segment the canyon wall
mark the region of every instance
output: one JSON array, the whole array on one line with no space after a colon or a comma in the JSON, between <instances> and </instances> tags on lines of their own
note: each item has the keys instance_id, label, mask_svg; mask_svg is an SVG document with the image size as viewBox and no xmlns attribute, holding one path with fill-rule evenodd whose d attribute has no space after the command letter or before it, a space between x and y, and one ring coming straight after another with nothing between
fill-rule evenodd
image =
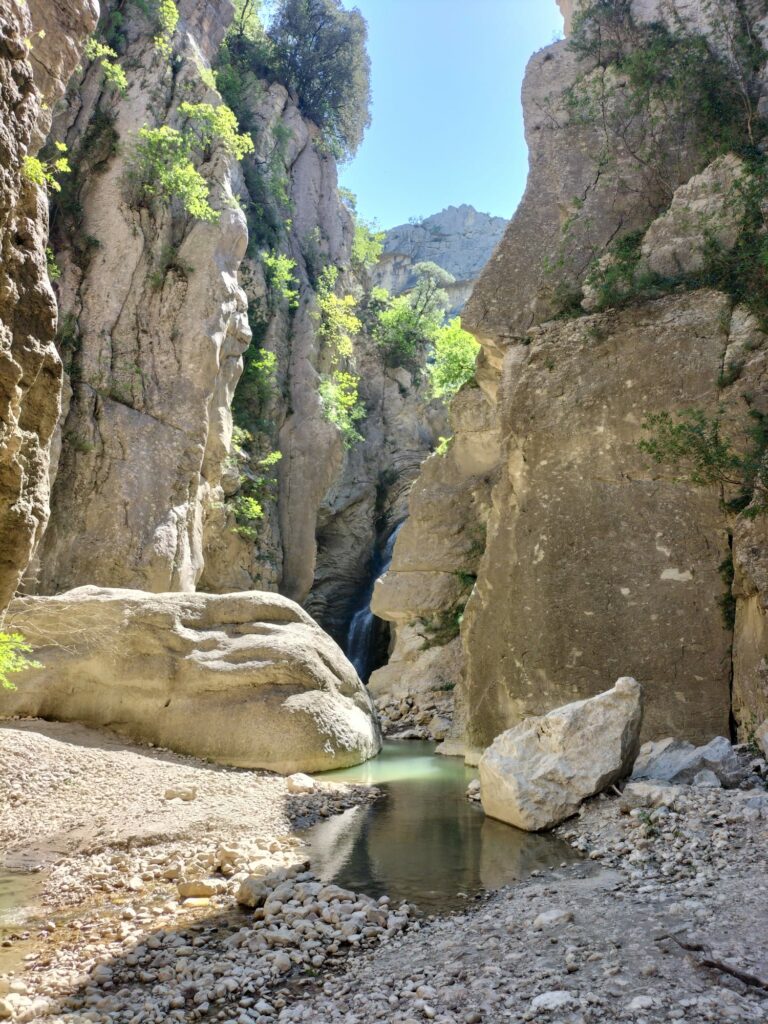
<instances>
[{"instance_id":1,"label":"canyon wall","mask_svg":"<svg viewBox=\"0 0 768 1024\"><path fill-rule=\"evenodd\" d=\"M741 224L730 197L743 194L736 182L743 169L731 156L712 161L712 142L672 102L663 120L637 108L627 115L628 84L611 65L562 41L533 56L522 89L530 161L528 185L520 207L464 310L464 323L481 344L477 383L460 395L452 450L428 461L411 497L411 518L398 539L391 571L376 589L375 608L396 625L393 665L372 677L372 687L382 693L419 687L431 663L450 662L458 715L446 752L464 751L470 756L520 719L605 689L618 675L640 678L647 692L645 734L704 740L735 725L745 739L766 714L765 518L735 513L733 487L701 486L677 466L658 465L637 445L648 436L644 422L694 408L746 446L751 424L767 413L763 320L722 288L705 251L738 251ZM482 447L486 511L458 514L452 455L476 438L478 417L493 427ZM462 557L431 560L437 523L456 524L463 543L487 520L484 553L470 574ZM696 5L680 3L679 16L667 4L664 13L673 32L707 31L712 54L727 52L722 38ZM762 111L767 77L756 61L750 101ZM659 15L659 5L637 4L629 39L637 28ZM766 20L754 17L749 30L765 37ZM424 623L450 625L430 638ZM740 9L724 1L722 14L735 18ZM635 261L622 284L621 260ZM398 679L394 662L401 658L407 671ZM589 116L596 96L601 117ZM472 590L459 598L459 580Z\"/></svg>"},{"instance_id":2,"label":"canyon wall","mask_svg":"<svg viewBox=\"0 0 768 1024\"><path fill-rule=\"evenodd\" d=\"M45 183L28 163L40 149L50 126L50 110L62 93L79 59L86 36L93 30L99 12L95 0L29 0L0 0L0 533L4 541L0 553L0 613L7 605L41 535L48 517L48 477L50 444L60 408L61 364L54 342L58 314L46 267L48 211Z\"/></svg>"},{"instance_id":3,"label":"canyon wall","mask_svg":"<svg viewBox=\"0 0 768 1024\"><path fill-rule=\"evenodd\" d=\"M232 14L231 5L183 0L169 53L156 44L157 24L134 7L120 23L119 60L130 69L124 95L109 82L98 60L70 84L66 105L54 122L53 137L67 142L74 170L53 208L52 243L61 272L59 345L67 372L66 402L61 419L50 522L27 582L27 589L52 594L84 584L127 586L153 591L193 590L203 569L203 526L206 509L220 497L220 479L231 436L230 404L249 336L245 314L246 300L236 278L247 240L245 217L233 198L241 184L238 161L218 143L211 146L202 169L218 219L208 222L192 218L178 201L148 201L133 182L139 132L146 127L182 125L181 103L219 103L207 71Z\"/></svg>"},{"instance_id":4,"label":"canyon wall","mask_svg":"<svg viewBox=\"0 0 768 1024\"><path fill-rule=\"evenodd\" d=\"M363 304L370 281L365 267L352 267L353 220L339 197L336 164L318 128L300 110L299 99L280 83L252 75L237 114L256 147L240 161L219 138L194 157L216 216L207 220L190 215L179 199L151 198L137 184L137 154L142 132L164 126L177 133L188 130L188 104L220 108L215 66L234 10L228 0L184 0L178 5L179 21L165 48L158 44L158 17L133 5L107 4L96 38L115 49L114 61L127 73L127 87L118 89L100 60L84 61L54 119L49 143L67 144L73 170L54 199L51 232L60 314L56 344L65 366L64 406L53 444L51 520L23 583L26 593L54 594L85 584L166 591L274 589L303 602L339 640L344 635L355 596L367 580L373 550L405 515L406 491L446 425L443 405L429 399L424 372L390 367L364 323L355 339L349 369L357 375L364 414L354 444L331 422L319 391L335 357L323 331L319 298L324 267L337 270L335 292ZM46 496L40 489L36 532L17 568L21 569L41 531ZM39 487L47 486L47 465L41 466ZM260 506L258 522L246 514Z\"/></svg>"}]
</instances>

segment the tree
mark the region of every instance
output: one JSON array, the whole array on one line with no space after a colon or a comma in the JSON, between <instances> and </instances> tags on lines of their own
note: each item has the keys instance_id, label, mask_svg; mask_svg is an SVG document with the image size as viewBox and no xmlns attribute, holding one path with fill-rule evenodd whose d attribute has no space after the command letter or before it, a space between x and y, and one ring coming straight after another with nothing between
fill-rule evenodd
<instances>
[{"instance_id":1,"label":"tree","mask_svg":"<svg viewBox=\"0 0 768 1024\"><path fill-rule=\"evenodd\" d=\"M295 92L302 112L322 129L325 138L337 157L346 159L355 154L370 123L370 62L366 51L367 25L358 9L344 10L340 0L278 0L269 34L273 43L278 75Z\"/></svg>"},{"instance_id":2,"label":"tree","mask_svg":"<svg viewBox=\"0 0 768 1024\"><path fill-rule=\"evenodd\" d=\"M476 358L480 347L472 335L462 328L460 316L451 320L436 332L433 339L435 348L434 361L428 366L432 392L435 397L449 399L474 377Z\"/></svg>"}]
</instances>

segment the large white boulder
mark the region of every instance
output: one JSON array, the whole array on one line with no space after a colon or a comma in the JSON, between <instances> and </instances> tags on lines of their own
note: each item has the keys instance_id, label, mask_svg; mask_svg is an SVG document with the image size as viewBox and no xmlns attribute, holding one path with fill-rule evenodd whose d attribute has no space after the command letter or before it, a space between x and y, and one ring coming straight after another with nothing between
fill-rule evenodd
<instances>
[{"instance_id":1,"label":"large white boulder","mask_svg":"<svg viewBox=\"0 0 768 1024\"><path fill-rule=\"evenodd\" d=\"M43 667L15 676L17 691L0 691L0 715L22 714L109 728L128 737L230 765L289 773L347 767L373 757L381 747L374 706L357 674L335 642L293 601L273 593L249 592L223 595L176 593L153 594L140 591L87 586L53 597L19 598L12 603L3 629L24 633Z\"/></svg>"},{"instance_id":2,"label":"large white boulder","mask_svg":"<svg viewBox=\"0 0 768 1024\"><path fill-rule=\"evenodd\" d=\"M640 683L624 676L609 690L592 698L566 705L542 716L532 717L498 736L480 759L479 767L483 808L487 815L528 831L551 828L576 812L584 799L599 792L630 772L638 751L642 712L642 692Z\"/></svg>"}]
</instances>

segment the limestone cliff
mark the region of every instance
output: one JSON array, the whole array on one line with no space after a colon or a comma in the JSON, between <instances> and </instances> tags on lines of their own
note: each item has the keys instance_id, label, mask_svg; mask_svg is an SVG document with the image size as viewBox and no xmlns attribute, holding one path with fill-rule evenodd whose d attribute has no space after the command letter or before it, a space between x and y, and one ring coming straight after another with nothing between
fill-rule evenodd
<instances>
[{"instance_id":1,"label":"limestone cliff","mask_svg":"<svg viewBox=\"0 0 768 1024\"><path fill-rule=\"evenodd\" d=\"M257 587L275 589L300 602L339 640L343 639L355 595L366 584L374 546L405 516L407 490L445 427L442 404L428 399L426 380L401 368L387 368L380 348L365 329L355 336L350 370L359 378L359 397L366 413L356 426L362 438L349 445L324 409L319 387L333 354L323 336L318 298L323 267L338 268L336 291L364 304L367 274L352 269L353 220L338 194L336 162L322 147L318 129L300 113L294 97L281 84L263 82L250 99L246 120L255 127L256 152L245 161L245 205L252 222L252 238L241 273L255 336L245 362L264 367L266 352L273 370L247 372L234 403L238 422L249 433L224 484L230 500L209 516L202 587L219 592ZM237 504L244 493L256 493L266 515L250 529L237 526ZM291 297L274 282L274 255L291 261ZM272 450L280 453L269 486L264 485L264 457Z\"/></svg>"},{"instance_id":2,"label":"limestone cliff","mask_svg":"<svg viewBox=\"0 0 768 1024\"><path fill-rule=\"evenodd\" d=\"M65 360L68 382L52 496L52 514L28 588L52 594L83 584L129 586L152 591L193 590L203 568L203 524L206 511L220 496L219 483L231 436L230 402L249 335L237 272L247 241L245 217L232 198L241 185L238 163L220 144L211 145L202 168L216 212L216 221L194 220L178 202L150 201L131 187L140 130L161 125L181 125L180 103L219 103L206 70L231 17L230 4L181 0L178 25L166 50L157 44L158 23L135 6L110 5L101 26L118 25L111 38L128 79L124 96L111 85L98 61L87 66L70 87L67 104L54 123L54 137L67 141L74 169L54 210L52 241L61 270L59 347Z\"/></svg>"},{"instance_id":3,"label":"limestone cliff","mask_svg":"<svg viewBox=\"0 0 768 1024\"><path fill-rule=\"evenodd\" d=\"M385 235L382 257L373 272L373 282L394 294L399 294L414 286L413 267L423 261L433 262L453 275L455 283L447 287L453 315L459 313L471 293L474 284L501 238L508 223L506 219L479 212L469 205L464 204L458 207L450 207L417 223L404 224L388 230Z\"/></svg>"},{"instance_id":4,"label":"limestone cliff","mask_svg":"<svg viewBox=\"0 0 768 1024\"><path fill-rule=\"evenodd\" d=\"M600 691L614 678L631 672L648 693L645 732L705 739L728 730L731 713L743 737L766 715L765 516L736 513L733 485L703 486L678 466L657 465L640 447L648 418L670 423L687 408L745 446L766 413L764 321L753 300L763 286L746 284L754 261L738 254L760 237L758 209L764 158L748 156L748 172L727 151L741 139L748 154L766 108L764 7L720 2L715 10L682 1L678 4L620 3L597 6L616 19L596 47L593 36L552 45L531 58L522 91L531 172L523 201L465 308L464 321L483 347L477 370L489 424L496 418L500 457L493 465L494 442L483 447L485 476L492 483L485 549L460 624L460 639L428 653L464 667L454 675L465 750L480 748L521 718ZM410 564L408 552L432 552L435 523L460 521L453 467L432 458L413 490L410 522L396 544L392 571L377 590L379 613L397 623L396 657L413 657L409 633L423 615L426 590L433 622L457 613L457 594L444 584L464 561ZM658 93L636 100L643 82L626 56L649 40L646 33L692 57L684 89L665 96L661 118ZM747 116L741 123L725 101L708 126L686 106L699 89L717 83L726 98L734 67ZM477 427L458 423L453 450L460 452ZM372 684L391 691L395 680L379 673ZM758 470L751 507L757 510L762 478Z\"/></svg>"},{"instance_id":5,"label":"limestone cliff","mask_svg":"<svg viewBox=\"0 0 768 1024\"><path fill-rule=\"evenodd\" d=\"M3 541L0 557L0 613L6 607L47 521L49 448L59 409L62 367L54 343L57 313L46 264L48 212L44 183L39 180L43 167L31 172L29 161L39 150L50 125L50 110L62 94L99 13L95 0L28 0L1 0L0 5L0 531Z\"/></svg>"}]
</instances>

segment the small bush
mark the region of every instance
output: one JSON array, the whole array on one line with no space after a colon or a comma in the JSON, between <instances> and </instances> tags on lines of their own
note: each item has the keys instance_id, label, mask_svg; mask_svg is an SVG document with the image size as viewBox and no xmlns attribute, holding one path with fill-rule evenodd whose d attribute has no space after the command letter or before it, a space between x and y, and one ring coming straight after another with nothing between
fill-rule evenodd
<instances>
[{"instance_id":1,"label":"small bush","mask_svg":"<svg viewBox=\"0 0 768 1024\"><path fill-rule=\"evenodd\" d=\"M92 37L86 43L84 50L85 55L88 60L99 63L103 73L105 81L123 95L127 92L128 84L127 78L124 70L118 62L118 55L115 50L106 44Z\"/></svg>"},{"instance_id":2,"label":"small bush","mask_svg":"<svg viewBox=\"0 0 768 1024\"><path fill-rule=\"evenodd\" d=\"M32 653L32 647L28 644L23 635L17 632L11 633L0 632L0 687L11 690L17 689L15 684L7 677L31 668L43 668L40 663L25 656Z\"/></svg>"},{"instance_id":3,"label":"small bush","mask_svg":"<svg viewBox=\"0 0 768 1024\"><path fill-rule=\"evenodd\" d=\"M44 161L37 157L29 156L24 157L21 170L24 177L31 182L50 191L61 192L61 185L58 180L58 175L70 173L71 169L68 159L65 155L68 147L63 143L57 141L54 145L59 156L55 156L50 160Z\"/></svg>"},{"instance_id":4,"label":"small bush","mask_svg":"<svg viewBox=\"0 0 768 1024\"><path fill-rule=\"evenodd\" d=\"M699 486L718 486L724 493L736 491L736 498L724 503L727 510L741 513L750 518L768 513L768 417L755 411L751 412L752 426L745 436L736 440L723 435L721 414L709 417L700 409L686 409L675 416L666 412L648 415L642 426L650 436L639 443L639 448L657 464L666 464L681 472L693 484Z\"/></svg>"},{"instance_id":5,"label":"small bush","mask_svg":"<svg viewBox=\"0 0 768 1024\"><path fill-rule=\"evenodd\" d=\"M297 263L283 253L263 253L262 260L266 274L268 284L274 296L280 301L287 303L289 309L293 311L298 308L299 302L298 282L294 273Z\"/></svg>"}]
</instances>

